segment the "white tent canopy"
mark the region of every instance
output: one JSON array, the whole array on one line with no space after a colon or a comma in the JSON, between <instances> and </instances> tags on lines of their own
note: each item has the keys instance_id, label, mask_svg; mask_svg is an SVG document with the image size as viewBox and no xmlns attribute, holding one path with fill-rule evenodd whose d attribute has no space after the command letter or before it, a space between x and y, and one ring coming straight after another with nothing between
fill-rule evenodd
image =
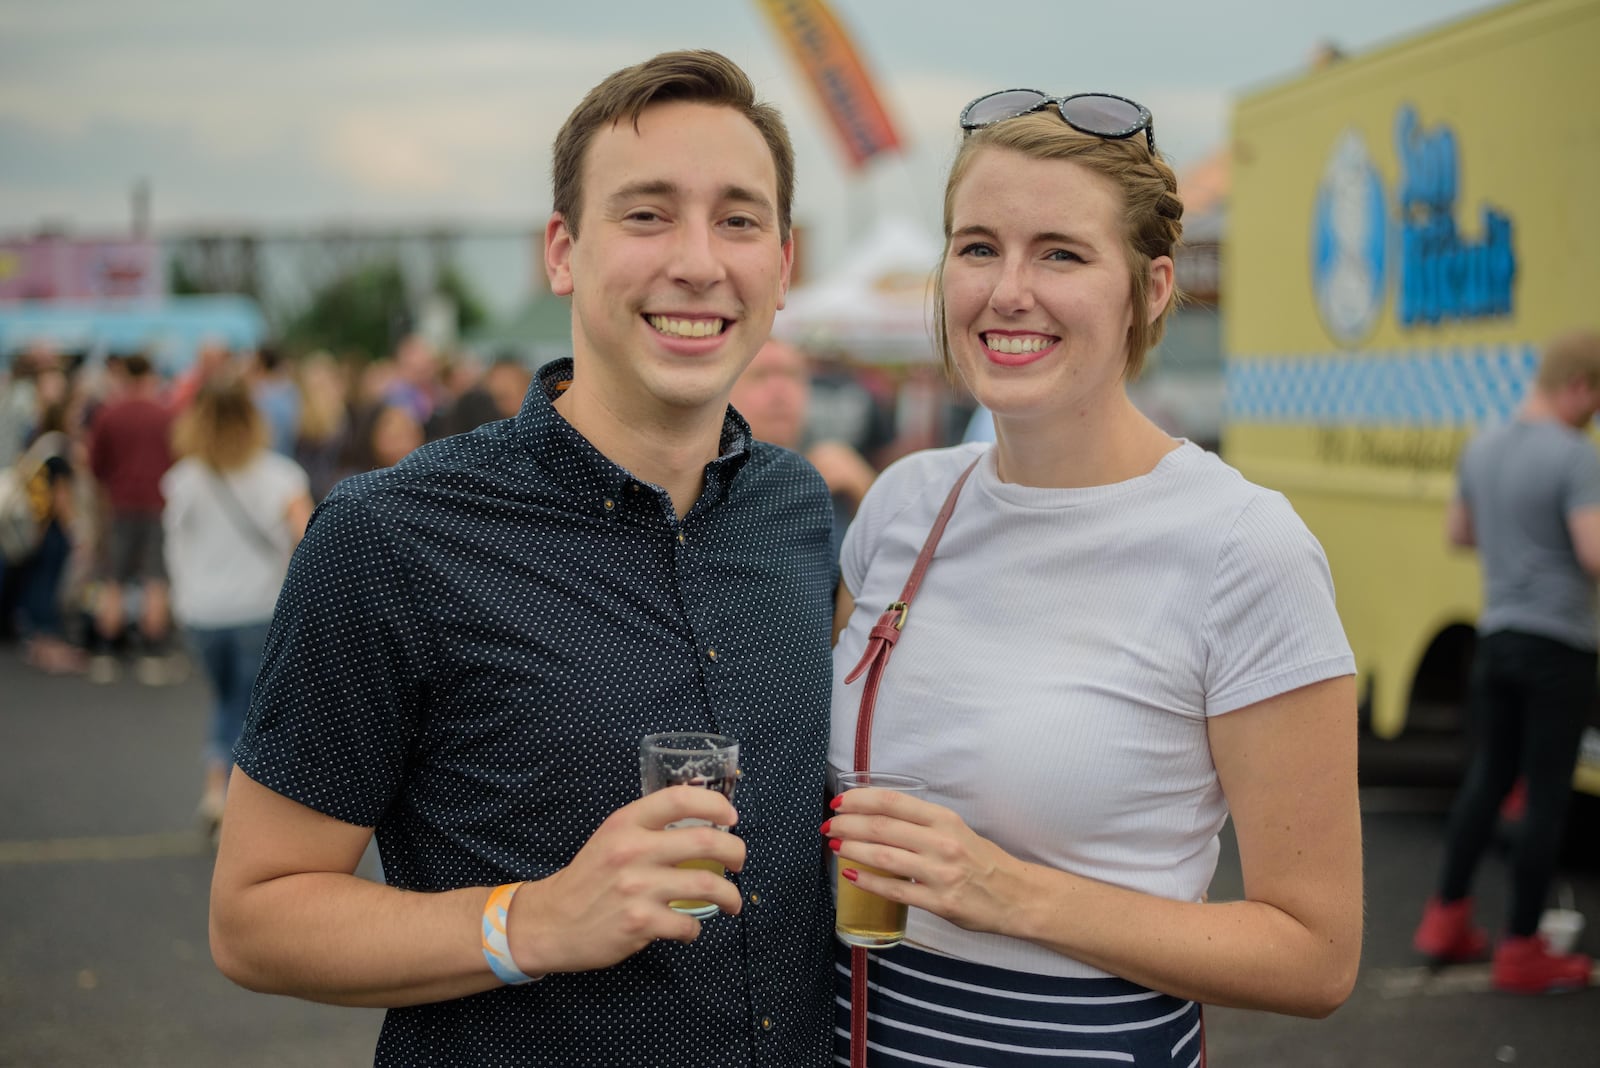
<instances>
[{"instance_id":1,"label":"white tent canopy","mask_svg":"<svg viewBox=\"0 0 1600 1068\"><path fill-rule=\"evenodd\" d=\"M902 218L884 217L849 253L841 268L827 277L790 291L785 308L777 313L774 334L817 353L839 352L861 363L929 362L934 358L932 334L932 275L943 249L939 237Z\"/></svg>"}]
</instances>

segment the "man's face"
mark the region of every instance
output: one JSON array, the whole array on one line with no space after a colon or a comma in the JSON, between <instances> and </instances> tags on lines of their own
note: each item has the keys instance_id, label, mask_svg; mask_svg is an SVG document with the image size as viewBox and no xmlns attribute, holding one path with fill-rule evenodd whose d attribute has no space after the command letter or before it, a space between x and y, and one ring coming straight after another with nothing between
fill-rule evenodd
<instances>
[{"instance_id":1,"label":"man's face","mask_svg":"<svg viewBox=\"0 0 1600 1068\"><path fill-rule=\"evenodd\" d=\"M754 438L792 449L799 447L805 429L810 386L809 369L805 356L797 349L781 341L771 340L761 348L735 385L729 402L749 421Z\"/></svg>"},{"instance_id":2,"label":"man's face","mask_svg":"<svg viewBox=\"0 0 1600 1068\"><path fill-rule=\"evenodd\" d=\"M793 245L780 239L775 166L764 138L746 118L728 107L672 101L646 108L635 127L625 120L596 132L585 156L581 237L574 237L558 213L546 227L546 260L553 293L573 296L573 345L578 377L609 407L628 420L672 420L690 411L721 410L732 384L768 337L775 312L784 303Z\"/></svg>"}]
</instances>

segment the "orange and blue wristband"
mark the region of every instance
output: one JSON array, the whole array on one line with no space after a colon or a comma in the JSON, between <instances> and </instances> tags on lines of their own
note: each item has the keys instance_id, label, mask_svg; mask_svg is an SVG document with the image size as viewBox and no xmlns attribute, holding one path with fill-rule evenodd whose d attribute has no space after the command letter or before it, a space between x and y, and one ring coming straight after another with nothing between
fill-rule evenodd
<instances>
[{"instance_id":1,"label":"orange and blue wristband","mask_svg":"<svg viewBox=\"0 0 1600 1068\"><path fill-rule=\"evenodd\" d=\"M518 882L498 886L491 892L483 913L482 928L482 952L491 970L506 985L518 985L533 982L544 976L524 974L516 965L509 948L507 933L507 920L512 900L523 884Z\"/></svg>"}]
</instances>

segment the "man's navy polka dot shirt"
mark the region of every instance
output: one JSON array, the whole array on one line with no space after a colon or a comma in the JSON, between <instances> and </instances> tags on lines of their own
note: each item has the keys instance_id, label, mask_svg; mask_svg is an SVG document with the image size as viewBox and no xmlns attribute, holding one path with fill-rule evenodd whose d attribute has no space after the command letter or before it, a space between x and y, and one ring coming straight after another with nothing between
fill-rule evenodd
<instances>
[{"instance_id":1,"label":"man's navy polka dot shirt","mask_svg":"<svg viewBox=\"0 0 1600 1068\"><path fill-rule=\"evenodd\" d=\"M831 1060L831 919L822 840L833 574L830 501L821 477L793 453L750 440L748 424L730 409L701 497L680 522L667 495L604 458L550 404L573 370L569 360L543 367L518 416L424 446L396 467L345 480L319 508L289 570L236 761L252 779L311 808L356 825L374 826L388 883L422 892L541 878L565 866L608 814L640 795L638 747L643 734L671 730L714 730L740 740L743 775L734 798L747 851L741 915L711 917L695 943L656 942L617 966L387 1013L376 1058L380 1065L824 1066Z\"/></svg>"}]
</instances>

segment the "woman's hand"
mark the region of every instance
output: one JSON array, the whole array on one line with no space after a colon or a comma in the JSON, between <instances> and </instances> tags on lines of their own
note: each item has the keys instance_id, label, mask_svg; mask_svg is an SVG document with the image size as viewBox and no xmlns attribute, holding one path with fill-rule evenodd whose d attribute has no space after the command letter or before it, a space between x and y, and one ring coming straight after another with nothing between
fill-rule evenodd
<instances>
[{"instance_id":1,"label":"woman's hand","mask_svg":"<svg viewBox=\"0 0 1600 1068\"><path fill-rule=\"evenodd\" d=\"M925 910L967 930L1002 933L1005 920L1025 898L1023 884L1028 866L970 829L951 809L896 791L857 787L838 796L833 803L835 815L821 826L845 876L869 893ZM900 877L890 878L860 869L865 864Z\"/></svg>"}]
</instances>

